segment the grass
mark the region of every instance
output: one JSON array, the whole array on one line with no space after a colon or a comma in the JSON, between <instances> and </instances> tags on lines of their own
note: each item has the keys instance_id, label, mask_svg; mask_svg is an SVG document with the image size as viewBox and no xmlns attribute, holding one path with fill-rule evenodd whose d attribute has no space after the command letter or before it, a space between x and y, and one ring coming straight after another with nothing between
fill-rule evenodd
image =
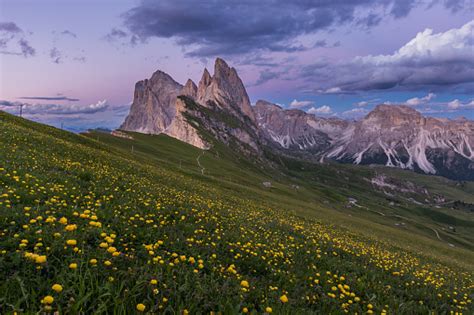
<instances>
[{"instance_id":1,"label":"grass","mask_svg":"<svg viewBox=\"0 0 474 315\"><path fill-rule=\"evenodd\" d=\"M205 153L168 137L132 134L133 140L114 137L105 133L93 132L83 137L0 113L0 313L34 313L39 312L135 314L144 305L144 312L174 314L222 312L226 314L274 312L278 314L335 313L396 313L405 314L471 312L473 255L469 245L472 217L467 212L416 205L399 196L397 207L390 206L382 193L374 191L363 178L373 175L373 169L334 165L319 166L292 161L279 161L292 166L267 166L248 160L221 146ZM436 238L430 228L452 223L458 224L452 240L454 248ZM408 216L404 230L393 225L398 219L389 213ZM346 208L349 196L356 198L360 207ZM451 190L458 198L468 193L461 188ZM272 188L263 188L262 181L271 181ZM53 290L54 283L62 286L61 292ZM197 162L198 155L204 172Z\"/></svg>"}]
</instances>

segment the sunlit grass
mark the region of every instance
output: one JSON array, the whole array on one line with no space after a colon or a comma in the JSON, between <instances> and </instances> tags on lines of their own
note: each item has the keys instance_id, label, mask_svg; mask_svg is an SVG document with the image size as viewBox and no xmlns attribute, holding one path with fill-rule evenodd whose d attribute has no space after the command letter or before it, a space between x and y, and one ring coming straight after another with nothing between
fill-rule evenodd
<instances>
[{"instance_id":1,"label":"sunlit grass","mask_svg":"<svg viewBox=\"0 0 474 315\"><path fill-rule=\"evenodd\" d=\"M278 314L321 313L404 313L408 314L470 312L473 287L472 274L404 250L390 243L309 218L300 217L268 204L244 197L157 165L150 166L117 156L93 141L46 128L28 128L3 115L0 124L0 313L26 312L107 313L165 312L179 314L212 313L274 313Z\"/></svg>"}]
</instances>

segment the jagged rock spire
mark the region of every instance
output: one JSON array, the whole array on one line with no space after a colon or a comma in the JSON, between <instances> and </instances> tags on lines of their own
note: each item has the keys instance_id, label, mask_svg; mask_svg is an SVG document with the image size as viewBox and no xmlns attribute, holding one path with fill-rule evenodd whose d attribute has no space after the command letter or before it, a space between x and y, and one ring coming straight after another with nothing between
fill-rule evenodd
<instances>
[{"instance_id":1,"label":"jagged rock spire","mask_svg":"<svg viewBox=\"0 0 474 315\"><path fill-rule=\"evenodd\" d=\"M217 58L214 67L214 74L211 78L206 68L199 84L197 99L199 103L206 105L208 101L213 101L229 110L237 115L242 114L246 115L253 122L255 122L255 118L253 110L250 103L249 97L243 84L235 69L228 66L228 65L222 58Z\"/></svg>"},{"instance_id":2,"label":"jagged rock spire","mask_svg":"<svg viewBox=\"0 0 474 315\"><path fill-rule=\"evenodd\" d=\"M197 91L198 89L195 83L190 79L188 79L186 83L181 92L181 94L192 98L195 99L197 95Z\"/></svg>"},{"instance_id":3,"label":"jagged rock spire","mask_svg":"<svg viewBox=\"0 0 474 315\"><path fill-rule=\"evenodd\" d=\"M198 99L206 94L206 90L211 83L212 79L211 75L210 74L207 69L206 67L203 72L203 74L199 83L198 92L197 91L198 97Z\"/></svg>"}]
</instances>

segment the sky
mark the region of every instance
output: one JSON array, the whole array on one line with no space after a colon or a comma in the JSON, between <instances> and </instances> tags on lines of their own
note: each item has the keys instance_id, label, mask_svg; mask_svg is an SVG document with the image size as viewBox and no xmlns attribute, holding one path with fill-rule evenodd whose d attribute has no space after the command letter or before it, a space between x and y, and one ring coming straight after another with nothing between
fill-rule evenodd
<instances>
[{"instance_id":1,"label":"sky","mask_svg":"<svg viewBox=\"0 0 474 315\"><path fill-rule=\"evenodd\" d=\"M297 108L319 116L359 119L380 103L411 106L427 116L454 118L463 116L474 120L474 0L293 0L224 0L159 0L81 0L0 0L0 109L18 114L20 105L26 118L77 131L89 128L118 128L127 114L132 100L135 82L149 77L158 69L166 72L183 85L189 77L198 83L204 67L212 71L215 58L220 57L236 68L246 87L252 103L262 99L290 108Z\"/></svg>"}]
</instances>

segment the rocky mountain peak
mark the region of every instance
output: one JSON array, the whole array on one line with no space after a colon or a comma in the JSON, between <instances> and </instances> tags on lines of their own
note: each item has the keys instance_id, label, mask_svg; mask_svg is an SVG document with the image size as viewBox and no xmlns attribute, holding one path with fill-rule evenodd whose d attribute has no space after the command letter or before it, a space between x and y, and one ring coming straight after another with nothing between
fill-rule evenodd
<instances>
[{"instance_id":1,"label":"rocky mountain peak","mask_svg":"<svg viewBox=\"0 0 474 315\"><path fill-rule=\"evenodd\" d=\"M337 139L345 129L346 125L343 121L335 119L332 120L324 119L297 109L285 109L275 104L262 100L258 100L254 108L258 126L266 137L278 147L289 150L285 152L291 154L305 152L313 154L317 152L321 152L329 148L331 144L331 139Z\"/></svg>"},{"instance_id":2,"label":"rocky mountain peak","mask_svg":"<svg viewBox=\"0 0 474 315\"><path fill-rule=\"evenodd\" d=\"M235 69L229 67L224 60L216 58L213 77L205 68L198 87L190 78L184 86L176 82L167 74L161 71L156 71L151 78L141 81L136 84L134 99L130 112L120 129L155 134L164 133L201 148L209 148L210 143L204 140L200 131L205 130L224 143L231 141L241 143L241 147L247 150L249 145L255 152L259 152L258 143L260 139L254 118L254 114L245 88Z\"/></svg>"},{"instance_id":3,"label":"rocky mountain peak","mask_svg":"<svg viewBox=\"0 0 474 315\"><path fill-rule=\"evenodd\" d=\"M214 68L214 77L217 78L225 78L229 76L232 71L233 70L235 71L235 69L229 67L227 63L222 59L220 58L216 58Z\"/></svg>"},{"instance_id":4,"label":"rocky mountain peak","mask_svg":"<svg viewBox=\"0 0 474 315\"><path fill-rule=\"evenodd\" d=\"M150 81L154 83L152 84L167 85L165 84L177 85L181 85L178 83L168 74L167 73L160 70L158 70L154 72L149 80ZM145 81L148 81L146 78Z\"/></svg>"},{"instance_id":5,"label":"rocky mountain peak","mask_svg":"<svg viewBox=\"0 0 474 315\"><path fill-rule=\"evenodd\" d=\"M264 100L258 100L255 105L255 109L268 110L282 110L282 107L278 105L274 104Z\"/></svg>"},{"instance_id":6,"label":"rocky mountain peak","mask_svg":"<svg viewBox=\"0 0 474 315\"><path fill-rule=\"evenodd\" d=\"M412 108L408 106L402 105L392 105L382 104L375 107L363 120L369 123L378 123L384 125L388 125L397 126L409 124L424 124L425 120L423 116L419 112Z\"/></svg>"},{"instance_id":7,"label":"rocky mountain peak","mask_svg":"<svg viewBox=\"0 0 474 315\"><path fill-rule=\"evenodd\" d=\"M337 140L326 156L337 160L359 164L383 164L387 166L416 170L431 174L436 174L452 178L474 179L474 128L469 128L469 123L459 123L453 120L426 117L411 107L400 105L379 105L361 121L354 122L344 138Z\"/></svg>"},{"instance_id":8,"label":"rocky mountain peak","mask_svg":"<svg viewBox=\"0 0 474 315\"><path fill-rule=\"evenodd\" d=\"M181 95L184 95L190 97L194 99L196 98L198 89L195 83L190 79L188 79L186 83L181 92Z\"/></svg>"},{"instance_id":9,"label":"rocky mountain peak","mask_svg":"<svg viewBox=\"0 0 474 315\"><path fill-rule=\"evenodd\" d=\"M146 133L160 133L168 127L175 115L175 100L182 88L182 85L178 83L170 76L166 73L158 70L154 72L150 79L138 81L135 86L134 97L129 114L120 128L124 130L136 131Z\"/></svg>"},{"instance_id":10,"label":"rocky mountain peak","mask_svg":"<svg viewBox=\"0 0 474 315\"><path fill-rule=\"evenodd\" d=\"M399 115L408 114L412 114L419 115L420 113L413 108L409 106L403 105L381 104L378 104L370 113L373 115L381 114L385 113L394 114L401 114Z\"/></svg>"},{"instance_id":11,"label":"rocky mountain peak","mask_svg":"<svg viewBox=\"0 0 474 315\"><path fill-rule=\"evenodd\" d=\"M217 58L214 67L214 75L211 77L208 71L205 68L201 81L200 80L197 96L197 101L205 106L210 101L211 101L231 112L237 116L246 115L254 124L255 120L253 111L251 107L249 98L243 83L234 68L230 68L224 60L220 58Z\"/></svg>"},{"instance_id":12,"label":"rocky mountain peak","mask_svg":"<svg viewBox=\"0 0 474 315\"><path fill-rule=\"evenodd\" d=\"M199 83L199 91L203 91L204 92L207 87L211 84L212 78L208 70L205 68L202 75L201 79ZM202 94L201 92L200 94Z\"/></svg>"}]
</instances>

